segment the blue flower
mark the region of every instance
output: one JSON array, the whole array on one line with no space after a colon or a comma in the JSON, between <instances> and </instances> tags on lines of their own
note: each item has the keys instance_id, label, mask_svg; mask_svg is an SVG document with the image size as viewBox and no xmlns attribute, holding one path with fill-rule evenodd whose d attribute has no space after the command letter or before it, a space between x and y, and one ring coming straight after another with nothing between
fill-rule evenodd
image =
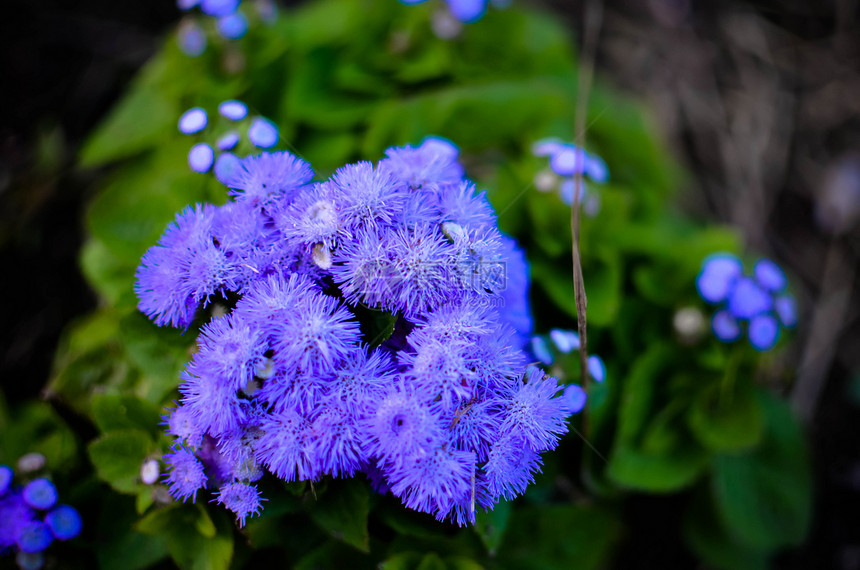
<instances>
[{"instance_id":1,"label":"blue flower","mask_svg":"<svg viewBox=\"0 0 860 570\"><path fill-rule=\"evenodd\" d=\"M82 520L79 513L74 507L67 505L59 505L50 511L45 517L45 521L50 528L54 536L60 540L69 540L74 538L79 535L82 529Z\"/></svg>"},{"instance_id":2,"label":"blue flower","mask_svg":"<svg viewBox=\"0 0 860 570\"><path fill-rule=\"evenodd\" d=\"M579 413L584 408L587 401L587 394L583 388L575 384L571 384L566 387L562 396L563 404L567 412L573 414Z\"/></svg>"},{"instance_id":3,"label":"blue flower","mask_svg":"<svg viewBox=\"0 0 860 570\"><path fill-rule=\"evenodd\" d=\"M743 320L747 320L757 315L771 310L773 304L771 296L753 280L746 277L741 277L737 282L729 295L727 307L732 314L737 318Z\"/></svg>"},{"instance_id":4,"label":"blue flower","mask_svg":"<svg viewBox=\"0 0 860 570\"><path fill-rule=\"evenodd\" d=\"M473 23L478 21L485 15L487 8L488 0L447 0L449 8L453 16L463 23Z\"/></svg>"},{"instance_id":5,"label":"blue flower","mask_svg":"<svg viewBox=\"0 0 860 570\"><path fill-rule=\"evenodd\" d=\"M172 453L164 454L164 460L168 467L169 471L165 478L170 494L174 497L183 501L191 498L192 502L196 501L196 495L199 490L206 488L208 480L203 465L193 452L184 447L178 446L173 448Z\"/></svg>"},{"instance_id":6,"label":"blue flower","mask_svg":"<svg viewBox=\"0 0 860 570\"><path fill-rule=\"evenodd\" d=\"M200 7L202 12L207 15L217 17L225 16L233 13L237 10L241 0L200 0Z\"/></svg>"},{"instance_id":7,"label":"blue flower","mask_svg":"<svg viewBox=\"0 0 860 570\"><path fill-rule=\"evenodd\" d=\"M767 351L774 347L778 339L780 330L779 324L775 318L768 314L754 316L750 321L748 331L748 335L750 343L757 351Z\"/></svg>"},{"instance_id":8,"label":"blue flower","mask_svg":"<svg viewBox=\"0 0 860 570\"><path fill-rule=\"evenodd\" d=\"M532 337L530 346L532 354L540 361L544 364L548 366L552 364L554 360L553 355L545 338L538 336Z\"/></svg>"},{"instance_id":9,"label":"blue flower","mask_svg":"<svg viewBox=\"0 0 860 570\"><path fill-rule=\"evenodd\" d=\"M783 295L776 298L774 302L775 309L780 320L785 327L792 328L797 325L797 306L794 297L790 295Z\"/></svg>"},{"instance_id":10,"label":"blue flower","mask_svg":"<svg viewBox=\"0 0 860 570\"><path fill-rule=\"evenodd\" d=\"M232 314L211 321L204 326L198 341L198 350L188 368L189 372L196 376L207 376L217 378L219 383L224 384L234 391L243 390L252 378L263 358L263 354L269 348L261 331L249 323L236 319Z\"/></svg>"},{"instance_id":11,"label":"blue flower","mask_svg":"<svg viewBox=\"0 0 860 570\"><path fill-rule=\"evenodd\" d=\"M52 482L45 478L38 478L28 483L24 488L22 494L24 501L33 508L41 510L46 510L51 508L56 503L58 496L56 488Z\"/></svg>"},{"instance_id":12,"label":"blue flower","mask_svg":"<svg viewBox=\"0 0 860 570\"><path fill-rule=\"evenodd\" d=\"M219 150L226 151L233 150L240 140L240 134L236 131L229 131L217 139L216 146ZM224 156L232 156L238 163L238 157L229 153L223 153L219 156L218 163ZM216 161L216 177L218 168ZM220 182L221 177L218 177Z\"/></svg>"},{"instance_id":13,"label":"blue flower","mask_svg":"<svg viewBox=\"0 0 860 570\"><path fill-rule=\"evenodd\" d=\"M246 104L237 100L226 100L219 105L219 113L226 118L235 121L243 120L248 114L248 108Z\"/></svg>"},{"instance_id":14,"label":"blue flower","mask_svg":"<svg viewBox=\"0 0 860 570\"><path fill-rule=\"evenodd\" d=\"M256 458L278 477L287 481L314 479L320 475L321 470L315 465L311 465L305 446L306 441L310 435L310 422L296 411L288 409L266 417L260 426L263 435L259 438L256 448Z\"/></svg>"},{"instance_id":15,"label":"blue flower","mask_svg":"<svg viewBox=\"0 0 860 570\"><path fill-rule=\"evenodd\" d=\"M776 263L769 259L763 258L756 262L754 269L754 275L758 284L765 289L772 292L778 292L783 290L787 285L787 279L784 272Z\"/></svg>"},{"instance_id":16,"label":"blue flower","mask_svg":"<svg viewBox=\"0 0 860 570\"><path fill-rule=\"evenodd\" d=\"M267 119L260 117L256 117L252 123L248 130L248 139L256 146L265 149L271 148L277 144L279 137L279 131L276 125Z\"/></svg>"},{"instance_id":17,"label":"blue flower","mask_svg":"<svg viewBox=\"0 0 860 570\"><path fill-rule=\"evenodd\" d=\"M550 332L550 337L557 348L563 353L568 353L574 350L578 350L580 346L580 341L578 333L572 331L557 329L552 329Z\"/></svg>"},{"instance_id":18,"label":"blue flower","mask_svg":"<svg viewBox=\"0 0 860 570\"><path fill-rule=\"evenodd\" d=\"M186 55L190 57L198 57L205 52L208 43L206 35L202 28L196 22L188 21L181 24L178 31L178 42L180 50Z\"/></svg>"},{"instance_id":19,"label":"blue flower","mask_svg":"<svg viewBox=\"0 0 860 570\"><path fill-rule=\"evenodd\" d=\"M240 527L244 527L245 523L247 517L257 515L262 509L261 501L266 501L262 499L256 486L240 482L234 482L220 488L218 494L214 500L223 505L235 513Z\"/></svg>"},{"instance_id":20,"label":"blue flower","mask_svg":"<svg viewBox=\"0 0 860 570\"><path fill-rule=\"evenodd\" d=\"M49 526L41 521L33 520L24 524L20 528L16 542L20 550L24 552L31 553L40 552L45 550L50 545L54 538Z\"/></svg>"},{"instance_id":21,"label":"blue flower","mask_svg":"<svg viewBox=\"0 0 860 570\"><path fill-rule=\"evenodd\" d=\"M589 374L596 382L601 383L605 380L606 372L606 367L602 359L597 355L590 355L587 360L587 365Z\"/></svg>"},{"instance_id":22,"label":"blue flower","mask_svg":"<svg viewBox=\"0 0 860 570\"><path fill-rule=\"evenodd\" d=\"M728 342L736 340L741 336L741 330L737 321L730 311L722 310L715 313L712 319L712 329L716 337L723 342Z\"/></svg>"},{"instance_id":23,"label":"blue flower","mask_svg":"<svg viewBox=\"0 0 860 570\"><path fill-rule=\"evenodd\" d=\"M203 130L207 126L208 118L206 111L198 106L185 112L180 118L178 123L178 127L181 132L188 135L197 133Z\"/></svg>"},{"instance_id":24,"label":"blue flower","mask_svg":"<svg viewBox=\"0 0 860 570\"><path fill-rule=\"evenodd\" d=\"M248 30L248 19L240 12L233 12L235 13L219 18L217 22L217 28L222 37L231 40L237 40L245 36Z\"/></svg>"},{"instance_id":25,"label":"blue flower","mask_svg":"<svg viewBox=\"0 0 860 570\"><path fill-rule=\"evenodd\" d=\"M28 524L35 519L35 512L24 500L20 493L13 491L0 497L0 554L16 545L22 529Z\"/></svg>"},{"instance_id":26,"label":"blue flower","mask_svg":"<svg viewBox=\"0 0 860 570\"><path fill-rule=\"evenodd\" d=\"M703 263L702 270L696 280L697 289L704 300L710 303L719 303L728 297L737 280L741 275L743 270L741 262L736 256L726 253L717 253L707 257Z\"/></svg>"},{"instance_id":27,"label":"blue flower","mask_svg":"<svg viewBox=\"0 0 860 570\"><path fill-rule=\"evenodd\" d=\"M188 154L188 163L191 170L200 173L207 173L212 166L214 161L214 152L211 146L206 143L198 143L192 147Z\"/></svg>"}]
</instances>

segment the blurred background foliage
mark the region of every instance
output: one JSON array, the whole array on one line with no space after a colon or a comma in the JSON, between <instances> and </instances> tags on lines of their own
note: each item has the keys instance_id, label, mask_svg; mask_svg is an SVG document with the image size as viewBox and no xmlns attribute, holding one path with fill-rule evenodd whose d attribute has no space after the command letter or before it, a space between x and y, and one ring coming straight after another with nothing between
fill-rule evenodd
<instances>
[{"instance_id":1,"label":"blurred background foliage","mask_svg":"<svg viewBox=\"0 0 860 570\"><path fill-rule=\"evenodd\" d=\"M550 135L572 140L578 69L573 27L551 14L517 3L509 10L494 10L451 42L434 37L430 23L436 2L406 8L393 0L313 0L284 10L274 24L253 26L245 38L228 44L211 35L209 49L197 59L183 55L170 31L76 154L76 172L87 188L80 268L97 297L96 309L74 321L62 335L42 402L14 395L14 407L0 401L0 461L10 463L27 451L43 452L73 505L77 499L85 518L84 538L68 547L66 563L128 568L167 567L233 568L276 563L292 567L491 568L648 567L653 564L726 568L766 568L778 553L805 541L812 521L812 474L805 436L784 399L794 377L792 362L779 355L793 340L785 337L772 354L759 355L743 343L721 345L705 330L684 333L674 325L679 310L691 308L710 315L693 286L703 258L714 251L731 251L755 260L755 248L769 248L763 234L730 217L735 227L707 224L678 190L694 185L661 140L664 117L599 77L589 97L587 149L605 158L612 178L600 189L601 213L582 220L582 261L588 299L589 349L607 361L607 382L589 385L589 403L558 451L546 455L544 472L523 498L480 517L475 529L456 529L403 509L391 498L374 494L363 481L328 480L314 486L265 481L266 510L240 531L221 507L170 503L161 487L140 483L141 462L167 450L160 421L163 406L177 398L178 375L193 349L194 335L155 327L137 311L132 286L138 261L181 207L199 201L224 202L225 190L210 177L189 172L185 156L194 141L176 131L177 118L190 106L214 110L224 99L237 98L281 126L281 147L308 159L322 178L349 160L378 160L388 145L418 143L426 134L445 136L460 146L468 175L489 192L503 230L515 235L528 253L537 333L576 326L572 287L570 212L556 193L537 192L533 181L546 163L530 154L533 141ZM62 169L57 131L47 129L39 139L36 178ZM565 380L578 380L578 361L571 356L559 360L550 371ZM670 555L640 547L648 539L672 548ZM608 60L618 38L616 28L608 27Z\"/></svg>"}]
</instances>

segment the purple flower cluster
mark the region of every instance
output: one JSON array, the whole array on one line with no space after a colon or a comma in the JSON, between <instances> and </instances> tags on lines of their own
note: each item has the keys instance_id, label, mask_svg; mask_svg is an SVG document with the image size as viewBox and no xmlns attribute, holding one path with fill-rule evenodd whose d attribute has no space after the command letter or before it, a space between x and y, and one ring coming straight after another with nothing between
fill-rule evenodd
<instances>
[{"instance_id":1,"label":"purple flower cluster","mask_svg":"<svg viewBox=\"0 0 860 570\"><path fill-rule=\"evenodd\" d=\"M474 521L475 505L490 510L497 501L521 494L541 466L540 453L555 447L571 412L557 379L527 364L526 348L532 327L527 297L527 265L514 240L499 233L493 208L464 176L455 145L432 136L416 147L389 148L380 163L360 162L344 166L326 181L313 183L310 165L286 152L265 153L243 159L227 185L232 199L224 206L200 205L186 207L142 260L136 283L140 309L158 324L189 327L198 308L218 298L233 308L203 325L196 352L183 374L180 405L167 416L168 430L178 441L166 459L168 488L176 498L195 500L202 488L214 491L216 500L235 512L241 524L263 507L255 483L266 471L287 482L366 474L380 491L389 490L411 508L462 524Z\"/></svg>"},{"instance_id":2,"label":"purple flower cluster","mask_svg":"<svg viewBox=\"0 0 860 570\"><path fill-rule=\"evenodd\" d=\"M538 173L535 179L535 186L539 191L548 192L557 188L563 202L569 206L573 204L576 187L575 177L581 173L594 183L603 184L609 180L609 172L605 162L598 155L588 152L574 144L564 142L556 138L547 138L536 142L532 149L534 156L549 158L549 168ZM587 184L582 184L580 201L586 214L593 218L600 211L600 200L599 195L588 191Z\"/></svg>"},{"instance_id":3,"label":"purple flower cluster","mask_svg":"<svg viewBox=\"0 0 860 570\"><path fill-rule=\"evenodd\" d=\"M696 282L697 289L701 297L708 303L725 305L712 317L712 329L716 337L723 342L731 342L743 336L742 325L746 324L747 334L750 344L758 351L769 351L779 339L781 325L791 329L797 324L797 309L794 297L786 291L788 283L785 272L774 262L764 257L755 263L752 275L744 274L742 261L735 255L728 253L716 253L707 257L704 261Z\"/></svg>"},{"instance_id":4,"label":"purple flower cluster","mask_svg":"<svg viewBox=\"0 0 860 570\"><path fill-rule=\"evenodd\" d=\"M67 505L57 505L58 493L52 482L45 478L37 478L22 486L13 486L14 473L10 467L0 464L0 554L12 551L17 552L17 561L22 568L41 568L44 562L43 553L54 540L70 540L80 533L82 526L81 518L76 509Z\"/></svg>"}]
</instances>

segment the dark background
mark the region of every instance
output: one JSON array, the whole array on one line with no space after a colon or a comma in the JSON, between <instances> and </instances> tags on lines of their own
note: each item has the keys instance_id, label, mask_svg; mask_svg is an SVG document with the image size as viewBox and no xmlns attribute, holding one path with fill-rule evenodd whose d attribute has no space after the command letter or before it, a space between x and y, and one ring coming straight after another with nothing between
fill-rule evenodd
<instances>
[{"instance_id":1,"label":"dark background","mask_svg":"<svg viewBox=\"0 0 860 570\"><path fill-rule=\"evenodd\" d=\"M816 509L812 532L806 545L778 557L778 568L860 568L860 322L857 276L860 235L860 7L854 0L812 1L753 1L612 0L605 2L596 63L599 78L643 100L653 108L659 129L687 171L678 206L695 218L733 224L745 235L748 249L773 257L791 274L801 310L801 326L787 361L798 377L790 399L806 421L815 463ZM78 271L77 254L82 241L82 210L100 173L74 171L75 154L86 134L104 116L180 14L171 0L138 2L6 0L0 23L0 238L2 321L0 328L0 382L9 405L37 395L51 374L52 358L61 330L70 320L92 309L97 301ZM697 567L677 533L682 503L665 498L641 496L629 501L627 540L616 561L618 567ZM545 1L580 35L583 1Z\"/></svg>"}]
</instances>

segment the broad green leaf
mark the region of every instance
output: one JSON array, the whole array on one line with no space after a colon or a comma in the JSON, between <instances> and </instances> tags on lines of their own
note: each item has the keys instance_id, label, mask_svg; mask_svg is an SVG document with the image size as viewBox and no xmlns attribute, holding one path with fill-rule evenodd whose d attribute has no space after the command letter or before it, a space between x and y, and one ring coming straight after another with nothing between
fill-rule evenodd
<instances>
[{"instance_id":1,"label":"broad green leaf","mask_svg":"<svg viewBox=\"0 0 860 570\"><path fill-rule=\"evenodd\" d=\"M80 262L82 270L89 283L112 307L135 307L137 300L134 294L134 275L137 267L137 263L131 263L116 256L100 241L91 237L82 248L80 256Z\"/></svg>"},{"instance_id":2,"label":"broad green leaf","mask_svg":"<svg viewBox=\"0 0 860 570\"><path fill-rule=\"evenodd\" d=\"M724 392L719 385L714 383L701 390L688 411L687 421L693 435L706 447L715 451L728 451L739 450L756 445L762 437L763 425L761 408L751 383L739 378L738 383L731 392Z\"/></svg>"},{"instance_id":3,"label":"broad green leaf","mask_svg":"<svg viewBox=\"0 0 860 570\"><path fill-rule=\"evenodd\" d=\"M134 527L141 532L166 537L170 554L180 568L198 570L225 570L229 567L233 552L233 527L230 516L221 508L210 513L201 505L181 504L175 503L153 511L138 522Z\"/></svg>"},{"instance_id":4,"label":"broad green leaf","mask_svg":"<svg viewBox=\"0 0 860 570\"><path fill-rule=\"evenodd\" d=\"M132 527L136 517L135 510L126 497L105 501L104 508L99 520L99 547L95 549L100 569L109 570L119 568L135 570L149 567L168 555L166 536L145 534Z\"/></svg>"},{"instance_id":5,"label":"broad green leaf","mask_svg":"<svg viewBox=\"0 0 860 570\"><path fill-rule=\"evenodd\" d=\"M766 422L764 438L759 446L745 453L716 455L712 482L714 497L722 522L734 538L751 547L768 550L799 544L805 537L810 525L812 495L809 457L804 437L787 404L768 394L760 393L759 400Z\"/></svg>"},{"instance_id":6,"label":"broad green leaf","mask_svg":"<svg viewBox=\"0 0 860 570\"><path fill-rule=\"evenodd\" d=\"M503 569L530 569L534 568L568 570L572 564L578 569L586 570L604 567L608 562L621 530L621 523L613 512L593 506L577 505L545 505L538 507L515 509L511 516L505 538L497 558Z\"/></svg>"},{"instance_id":7,"label":"broad green leaf","mask_svg":"<svg viewBox=\"0 0 860 570\"><path fill-rule=\"evenodd\" d=\"M161 422L161 416L157 408L146 402L136 397L111 394L94 394L92 401L92 417L99 429L103 432L108 432L117 430L137 428L148 432L156 439L162 431Z\"/></svg>"},{"instance_id":8,"label":"broad green leaf","mask_svg":"<svg viewBox=\"0 0 860 570\"><path fill-rule=\"evenodd\" d=\"M770 567L768 563L769 556L767 551L752 548L728 534L714 512L715 506L711 503L707 492L697 492L685 516L681 531L686 543L708 566L721 570L764 570Z\"/></svg>"},{"instance_id":9,"label":"broad green leaf","mask_svg":"<svg viewBox=\"0 0 860 570\"><path fill-rule=\"evenodd\" d=\"M123 429L112 431L103 435L89 444L88 449L89 456L99 478L108 483L119 492L135 494L138 490L140 468L145 458L155 449L155 444L148 432L138 429Z\"/></svg>"},{"instance_id":10,"label":"broad green leaf","mask_svg":"<svg viewBox=\"0 0 860 570\"><path fill-rule=\"evenodd\" d=\"M322 570L340 568L346 568L358 570L374 570L379 567L370 556L358 553L352 548L339 541L329 540L316 548L300 559L293 568L297 570Z\"/></svg>"},{"instance_id":11,"label":"broad green leaf","mask_svg":"<svg viewBox=\"0 0 860 570\"><path fill-rule=\"evenodd\" d=\"M158 84L159 79L165 72L166 59L155 57L143 70L118 105L113 108L108 117L84 144L80 156L80 165L86 167L99 166L121 158L125 158L157 145L164 135L175 128L181 111L178 104L170 98Z\"/></svg>"},{"instance_id":12,"label":"broad green leaf","mask_svg":"<svg viewBox=\"0 0 860 570\"><path fill-rule=\"evenodd\" d=\"M496 554L502 544L511 514L511 503L507 501L500 501L493 510L487 512L479 511L476 514L476 522L474 526L475 531L481 539L491 556Z\"/></svg>"},{"instance_id":13,"label":"broad green leaf","mask_svg":"<svg viewBox=\"0 0 860 570\"><path fill-rule=\"evenodd\" d=\"M369 552L369 536L367 528L367 520L369 512L369 500L366 482L355 479L338 479L330 482L325 493L320 493L318 500L310 505L310 518L334 538L349 544L363 552Z\"/></svg>"}]
</instances>

